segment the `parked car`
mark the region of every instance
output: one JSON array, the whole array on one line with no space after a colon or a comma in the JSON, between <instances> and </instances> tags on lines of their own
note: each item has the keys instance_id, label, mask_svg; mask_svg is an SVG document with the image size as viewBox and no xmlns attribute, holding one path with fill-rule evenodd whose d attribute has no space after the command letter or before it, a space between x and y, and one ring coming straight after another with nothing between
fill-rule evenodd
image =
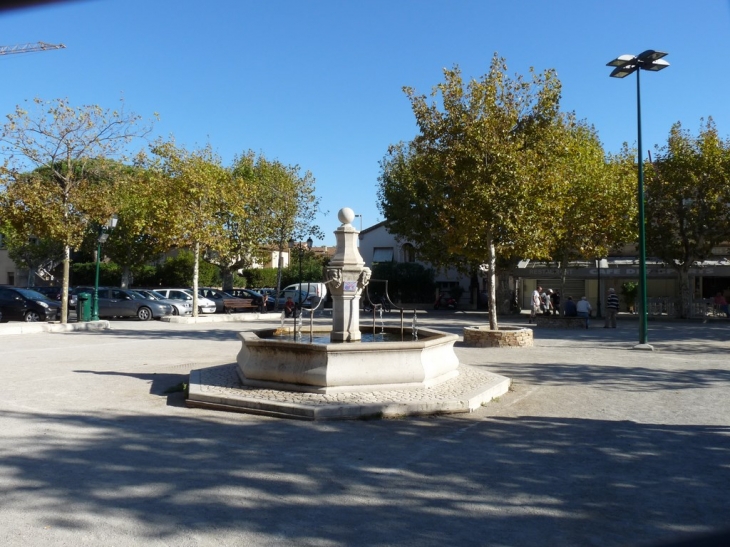
<instances>
[{"instance_id":1,"label":"parked car","mask_svg":"<svg viewBox=\"0 0 730 547\"><path fill-rule=\"evenodd\" d=\"M189 301L192 307L193 293L191 289L181 288L156 288L155 291L163 295L165 298L173 300ZM214 302L206 298L198 297L198 313L215 313L216 307Z\"/></svg>"},{"instance_id":2,"label":"parked car","mask_svg":"<svg viewBox=\"0 0 730 547\"><path fill-rule=\"evenodd\" d=\"M260 309L262 298L259 294L255 298L251 296L237 296L219 289L204 287L198 289L199 296L212 300L216 306L216 313L224 313L250 311L256 311ZM243 302L243 299L252 301Z\"/></svg>"},{"instance_id":3,"label":"parked car","mask_svg":"<svg viewBox=\"0 0 730 547\"><path fill-rule=\"evenodd\" d=\"M44 295L51 300L61 301L62 291L62 287L58 286L40 286L38 287L33 287L32 289ZM76 308L77 302L77 295L74 293L73 288L69 287L68 292L68 307L73 310Z\"/></svg>"},{"instance_id":4,"label":"parked car","mask_svg":"<svg viewBox=\"0 0 730 547\"><path fill-rule=\"evenodd\" d=\"M55 321L60 316L61 304L57 301L48 299L45 295L33 290L20 288L11 286L0 286L0 312L2 315L1 322L7 322L11 320L16 320L29 322L46 321Z\"/></svg>"},{"instance_id":5,"label":"parked car","mask_svg":"<svg viewBox=\"0 0 730 547\"><path fill-rule=\"evenodd\" d=\"M287 299L287 297L291 297L294 303L298 305L301 297L302 306L306 308L310 308L313 306L312 299L313 298L303 291L291 290L282 290L277 298L278 307L280 310L283 309Z\"/></svg>"},{"instance_id":6,"label":"parked car","mask_svg":"<svg viewBox=\"0 0 730 547\"><path fill-rule=\"evenodd\" d=\"M146 298L163 303L173 305L173 310L172 315L178 315L182 316L187 315L192 315L192 299L188 300L179 300L169 299L157 291L150 289L131 289L135 292Z\"/></svg>"},{"instance_id":7,"label":"parked car","mask_svg":"<svg viewBox=\"0 0 730 547\"><path fill-rule=\"evenodd\" d=\"M266 297L266 307L267 311L273 310L275 305L275 299L270 296L264 296L264 294L258 291L251 289L237 288L239 289L230 289L229 294L238 298L252 299L253 303L260 307Z\"/></svg>"},{"instance_id":8,"label":"parked car","mask_svg":"<svg viewBox=\"0 0 730 547\"><path fill-rule=\"evenodd\" d=\"M132 290L116 288L100 287L98 291L98 309L99 317L137 317L143 321L160 318L164 316L173 314L173 306L161 302L148 299ZM94 287L78 287L76 293L85 292L94 294Z\"/></svg>"}]
</instances>

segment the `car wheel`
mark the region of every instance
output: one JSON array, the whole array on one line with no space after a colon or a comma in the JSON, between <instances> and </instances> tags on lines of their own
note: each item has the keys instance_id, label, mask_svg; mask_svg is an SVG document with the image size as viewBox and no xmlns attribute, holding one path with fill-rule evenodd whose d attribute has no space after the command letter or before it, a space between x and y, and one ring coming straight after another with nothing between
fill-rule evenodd
<instances>
[{"instance_id":1,"label":"car wheel","mask_svg":"<svg viewBox=\"0 0 730 547\"><path fill-rule=\"evenodd\" d=\"M144 321L148 321L152 319L152 313L150 309L146 307L140 307L137 313L139 320Z\"/></svg>"},{"instance_id":2,"label":"car wheel","mask_svg":"<svg viewBox=\"0 0 730 547\"><path fill-rule=\"evenodd\" d=\"M178 309L174 306L172 308L172 315L175 316L179 315L179 313Z\"/></svg>"},{"instance_id":3,"label":"car wheel","mask_svg":"<svg viewBox=\"0 0 730 547\"><path fill-rule=\"evenodd\" d=\"M36 312L32 310L30 310L25 313L24 317L24 321L27 322L38 322L41 320L40 315Z\"/></svg>"}]
</instances>

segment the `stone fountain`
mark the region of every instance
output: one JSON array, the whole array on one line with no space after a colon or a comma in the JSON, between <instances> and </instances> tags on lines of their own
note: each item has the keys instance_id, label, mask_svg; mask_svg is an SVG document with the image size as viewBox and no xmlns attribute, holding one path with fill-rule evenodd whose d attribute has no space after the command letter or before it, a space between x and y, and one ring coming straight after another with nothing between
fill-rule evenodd
<instances>
[{"instance_id":1,"label":"stone fountain","mask_svg":"<svg viewBox=\"0 0 730 547\"><path fill-rule=\"evenodd\" d=\"M191 372L188 405L221 408L233 407L240 411L316 419L352 418L373 415L428 413L469 411L507 391L510 379L461 365L454 351L457 335L420 327L417 340L409 329L382 326L381 331L396 336L396 341L361 342L359 297L370 281L370 270L366 267L357 247L358 232L351 224L356 216L350 208L342 208L337 215L341 225L335 231L337 248L327 270L327 283L333 298L331 327L317 327L316 334L329 334L329 342L321 343L279 338L275 335L281 329L272 328L239 333L242 344L233 375L229 367L221 370L218 379L203 381L201 370ZM210 389L212 383L225 385L229 395L222 397L218 388ZM327 404L333 394L337 394L337 404ZM238 396L232 396L230 390L238 390ZM210 369L205 369L207 377L212 378Z\"/></svg>"}]
</instances>

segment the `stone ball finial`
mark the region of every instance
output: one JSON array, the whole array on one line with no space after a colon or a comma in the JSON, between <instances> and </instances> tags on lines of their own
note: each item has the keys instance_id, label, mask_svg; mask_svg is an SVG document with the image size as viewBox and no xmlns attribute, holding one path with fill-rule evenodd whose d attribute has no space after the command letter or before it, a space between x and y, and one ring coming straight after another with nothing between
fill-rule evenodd
<instances>
[{"instance_id":1,"label":"stone ball finial","mask_svg":"<svg viewBox=\"0 0 730 547\"><path fill-rule=\"evenodd\" d=\"M351 224L355 217L355 212L350 208L346 207L341 209L338 213L338 218L340 222L344 225Z\"/></svg>"}]
</instances>

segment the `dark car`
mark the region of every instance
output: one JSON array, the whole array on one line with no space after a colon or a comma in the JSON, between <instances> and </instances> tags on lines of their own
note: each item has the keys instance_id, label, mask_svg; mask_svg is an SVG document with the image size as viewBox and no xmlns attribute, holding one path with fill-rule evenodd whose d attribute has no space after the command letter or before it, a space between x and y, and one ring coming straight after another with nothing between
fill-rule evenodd
<instances>
[{"instance_id":1,"label":"dark car","mask_svg":"<svg viewBox=\"0 0 730 547\"><path fill-rule=\"evenodd\" d=\"M32 289L44 295L51 300L61 301L62 291L62 287L56 286L40 286L38 287L33 287ZM68 288L68 305L69 309L75 309L77 302L77 295L74 293L73 288Z\"/></svg>"},{"instance_id":2,"label":"dark car","mask_svg":"<svg viewBox=\"0 0 730 547\"><path fill-rule=\"evenodd\" d=\"M44 322L57 320L60 315L61 303L49 299L44 295L36 291L32 290L8 286L0 286L0 312L2 316L0 321L5 322L12 320L31 322L44 321Z\"/></svg>"},{"instance_id":3,"label":"dark car","mask_svg":"<svg viewBox=\"0 0 730 547\"><path fill-rule=\"evenodd\" d=\"M238 288L229 290L229 294L238 298L252 299L253 303L260 307L262 304L265 297L266 299L266 308L268 312L274 309L275 302L274 298L262 294L251 289Z\"/></svg>"},{"instance_id":4,"label":"dark car","mask_svg":"<svg viewBox=\"0 0 730 547\"><path fill-rule=\"evenodd\" d=\"M198 289L199 296L212 300L215 304L217 313L260 310L263 297L259 294L253 293L253 291L248 291L250 294L239 296L218 289L205 287Z\"/></svg>"},{"instance_id":5,"label":"dark car","mask_svg":"<svg viewBox=\"0 0 730 547\"><path fill-rule=\"evenodd\" d=\"M173 314L173 306L161 302L148 299L132 290L115 288L99 287L98 292L98 311L99 317L138 317L142 322ZM94 287L80 287L75 289L76 294L84 292L94 295Z\"/></svg>"}]
</instances>

